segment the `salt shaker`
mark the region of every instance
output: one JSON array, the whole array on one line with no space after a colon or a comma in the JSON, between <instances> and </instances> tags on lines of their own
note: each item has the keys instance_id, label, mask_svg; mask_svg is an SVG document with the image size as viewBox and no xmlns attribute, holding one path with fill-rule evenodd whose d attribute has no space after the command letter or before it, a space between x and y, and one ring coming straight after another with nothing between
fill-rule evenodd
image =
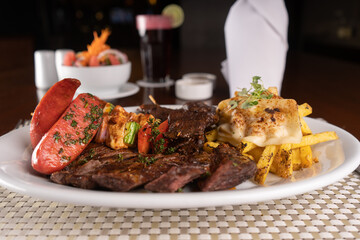
<instances>
[{"instance_id":1,"label":"salt shaker","mask_svg":"<svg viewBox=\"0 0 360 240\"><path fill-rule=\"evenodd\" d=\"M34 52L35 74L35 84L38 89L47 89L49 88L58 81L55 62L55 52L51 50L38 50Z\"/></svg>"}]
</instances>

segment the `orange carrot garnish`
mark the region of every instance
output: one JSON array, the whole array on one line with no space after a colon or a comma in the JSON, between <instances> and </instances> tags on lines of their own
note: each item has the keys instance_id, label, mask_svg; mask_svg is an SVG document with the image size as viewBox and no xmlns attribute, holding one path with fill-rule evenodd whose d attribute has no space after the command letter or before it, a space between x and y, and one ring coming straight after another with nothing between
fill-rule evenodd
<instances>
[{"instance_id":1,"label":"orange carrot garnish","mask_svg":"<svg viewBox=\"0 0 360 240\"><path fill-rule=\"evenodd\" d=\"M91 44L87 46L87 51L84 51L78 54L79 57L84 59L81 62L82 65L85 66L89 65L90 58L93 56L96 56L101 52L105 50L110 49L110 46L105 44L108 38L111 33L109 29L107 28L101 31L101 33L100 38L95 30L93 33L94 37L94 39Z\"/></svg>"}]
</instances>

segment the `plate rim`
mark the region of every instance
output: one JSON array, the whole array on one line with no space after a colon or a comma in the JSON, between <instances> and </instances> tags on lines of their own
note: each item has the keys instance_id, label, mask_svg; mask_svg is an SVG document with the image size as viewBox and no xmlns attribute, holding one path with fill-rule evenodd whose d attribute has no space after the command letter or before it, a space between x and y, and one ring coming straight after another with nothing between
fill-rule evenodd
<instances>
[{"instance_id":1,"label":"plate rim","mask_svg":"<svg viewBox=\"0 0 360 240\"><path fill-rule=\"evenodd\" d=\"M347 148L354 147L353 151L346 151L343 144L345 158L343 163L328 172L311 177L300 181L263 187L257 187L249 189L229 190L210 192L170 193L158 193L116 192L80 189L69 186L60 185L52 182L46 178L45 188L27 189L28 185L23 180L6 175L1 167L4 162L4 158L0 159L0 184L6 188L15 192L44 200L80 205L104 207L129 208L158 209L178 209L222 206L226 205L249 204L253 203L279 199L305 193L334 183L342 179L355 170L360 163L360 142L350 133L332 124L317 119L306 117L305 119L310 126L314 124L319 124L330 128L329 131L336 131L343 143L347 144ZM29 132L29 126L14 130L0 137L0 147L6 139L9 139L17 135L21 136ZM30 178L35 178L39 177L28 172ZM167 107L176 107L181 105L161 105ZM133 109L138 108L138 106L131 106L124 109ZM48 193L51 189L54 193L49 196ZM204 199L211 199L211 201L204 201ZM30 143L29 136L26 142ZM173 200L176 195L176 201ZM97 202L100 197L101 201Z\"/></svg>"},{"instance_id":2,"label":"plate rim","mask_svg":"<svg viewBox=\"0 0 360 240\"><path fill-rule=\"evenodd\" d=\"M122 92L119 90L118 92L112 93L95 93L92 95L94 95L101 99L105 100L109 100L113 99L122 98L134 95L140 91L140 87L136 84L131 82L127 82L120 86L120 88L121 88L125 86L133 87L130 90ZM76 96L77 95L83 92L76 92Z\"/></svg>"}]
</instances>

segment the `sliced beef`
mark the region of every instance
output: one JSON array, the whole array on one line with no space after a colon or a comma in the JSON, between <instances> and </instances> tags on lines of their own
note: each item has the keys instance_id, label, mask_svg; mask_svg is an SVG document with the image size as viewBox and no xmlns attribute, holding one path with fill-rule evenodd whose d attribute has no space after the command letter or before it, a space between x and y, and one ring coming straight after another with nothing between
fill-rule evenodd
<instances>
[{"instance_id":1,"label":"sliced beef","mask_svg":"<svg viewBox=\"0 0 360 240\"><path fill-rule=\"evenodd\" d=\"M107 147L101 144L91 143L76 160L62 170L55 172L51 174L50 179L54 182L65 185L70 185L81 188L90 189L96 188L97 184L92 180L92 174L98 170L105 167L110 164L116 164L120 165L127 160L137 156L137 154L127 149L114 150Z\"/></svg>"},{"instance_id":2,"label":"sliced beef","mask_svg":"<svg viewBox=\"0 0 360 240\"><path fill-rule=\"evenodd\" d=\"M219 119L214 106L209 106L201 102L189 102L179 109L171 109L152 104L154 105L144 105L140 106L140 110L145 113L149 113L163 121L168 119L169 123L168 131L163 135L170 140L169 147L176 149L176 151L182 154L190 154L199 152L202 148L205 140L205 131L217 123Z\"/></svg>"},{"instance_id":3,"label":"sliced beef","mask_svg":"<svg viewBox=\"0 0 360 240\"><path fill-rule=\"evenodd\" d=\"M211 112L215 113L216 111L216 107L214 106L210 106L206 104L203 102L195 101L197 102L188 102L184 104L183 108L189 110L189 111L198 112Z\"/></svg>"},{"instance_id":4,"label":"sliced beef","mask_svg":"<svg viewBox=\"0 0 360 240\"><path fill-rule=\"evenodd\" d=\"M160 176L168 171L171 167L176 166L183 164L183 159L184 157L176 153L169 155L143 155L133 159L134 163L124 169L110 168L110 164L105 170L105 167L92 176L92 179L100 186L115 191L128 191L144 184Z\"/></svg>"},{"instance_id":5,"label":"sliced beef","mask_svg":"<svg viewBox=\"0 0 360 240\"><path fill-rule=\"evenodd\" d=\"M169 147L173 148L174 149L181 154L186 155L190 155L194 153L198 153L202 150L205 139L203 136L195 136L191 138L180 138L172 140L173 139L169 139Z\"/></svg>"},{"instance_id":6,"label":"sliced beef","mask_svg":"<svg viewBox=\"0 0 360 240\"><path fill-rule=\"evenodd\" d=\"M214 107L205 104L200 102L191 102L186 104L183 108L177 109L171 109L159 106L154 104L152 105L141 105L140 108L141 112L152 114L156 118L158 118L164 121L167 119L169 120L169 129L166 135L167 137L172 139L181 138L186 138L194 136L203 135L206 128L210 127L212 125L216 124L219 120Z\"/></svg>"},{"instance_id":7,"label":"sliced beef","mask_svg":"<svg viewBox=\"0 0 360 240\"><path fill-rule=\"evenodd\" d=\"M157 192L174 192L183 187L190 182L209 172L216 161L214 154L209 154L203 151L202 153L189 156L183 164L179 166L174 166L169 169L169 171L163 174L159 177L145 185L145 189L150 191Z\"/></svg>"},{"instance_id":8,"label":"sliced beef","mask_svg":"<svg viewBox=\"0 0 360 240\"><path fill-rule=\"evenodd\" d=\"M256 169L256 164L248 158L240 154L238 150L226 144L222 144L211 154L202 151L205 138L205 132L219 121L214 107L198 102L192 102L184 105L182 109L172 109L161 107L157 105L141 105L141 111L151 114L160 119L169 121L169 127L164 136L168 141L168 149L173 148L177 152L166 156L161 154L154 155L148 154L140 155L133 150L126 149L114 150L100 144L91 143L76 160L62 170L52 174L50 179L57 183L88 189L103 188L115 191L128 191L145 184L145 189L156 192L173 192L191 182L196 180L201 191L212 191L232 188L255 175Z\"/></svg>"},{"instance_id":9,"label":"sliced beef","mask_svg":"<svg viewBox=\"0 0 360 240\"><path fill-rule=\"evenodd\" d=\"M169 117L169 129L165 136L172 139L181 138L188 138L194 136L198 136L204 134L205 129L213 124L214 124L214 118L213 114L193 112L181 109L177 111L170 114Z\"/></svg>"},{"instance_id":10,"label":"sliced beef","mask_svg":"<svg viewBox=\"0 0 360 240\"><path fill-rule=\"evenodd\" d=\"M144 113L153 115L155 118L160 119L163 121L167 120L170 113L178 110L174 109L172 109L159 106L161 105L155 104L144 104L142 105L141 105L139 110Z\"/></svg>"},{"instance_id":11,"label":"sliced beef","mask_svg":"<svg viewBox=\"0 0 360 240\"><path fill-rule=\"evenodd\" d=\"M239 151L232 147L226 144L223 144L215 149L215 153L220 162L216 168L211 174L211 175L204 179L199 181L198 184L201 191L214 191L228 189L234 187L243 182L249 179L255 175L257 168L256 163L249 158L239 153Z\"/></svg>"}]
</instances>

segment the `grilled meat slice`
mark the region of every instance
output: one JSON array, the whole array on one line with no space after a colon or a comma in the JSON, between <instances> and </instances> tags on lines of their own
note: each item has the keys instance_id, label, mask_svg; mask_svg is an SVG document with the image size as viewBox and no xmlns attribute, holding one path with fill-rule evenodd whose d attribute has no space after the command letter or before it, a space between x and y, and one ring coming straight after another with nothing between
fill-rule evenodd
<instances>
[{"instance_id":1,"label":"grilled meat slice","mask_svg":"<svg viewBox=\"0 0 360 240\"><path fill-rule=\"evenodd\" d=\"M176 166L183 164L183 159L184 157L176 153L169 155L141 155L131 160L135 162L123 170L116 167L112 168L109 164L107 167L100 170L91 177L99 186L115 191L128 191L144 184L160 176L169 170L171 167Z\"/></svg>"},{"instance_id":2,"label":"grilled meat slice","mask_svg":"<svg viewBox=\"0 0 360 240\"><path fill-rule=\"evenodd\" d=\"M155 118L159 118L163 121L167 119L169 120L169 126L168 130L164 135L169 141L169 147L176 149L176 151L182 154L190 154L198 152L202 149L205 139L205 130L216 124L219 120L215 107L209 106L201 102L191 102L186 104L180 109L171 109L152 104L154 105L141 105L139 109L145 113L152 114Z\"/></svg>"},{"instance_id":3,"label":"grilled meat slice","mask_svg":"<svg viewBox=\"0 0 360 240\"><path fill-rule=\"evenodd\" d=\"M139 110L144 113L153 115L154 117L163 121L167 120L170 113L176 111L176 109L172 109L159 106L161 105L155 104L143 104L142 106L141 104Z\"/></svg>"},{"instance_id":4,"label":"grilled meat slice","mask_svg":"<svg viewBox=\"0 0 360 240\"><path fill-rule=\"evenodd\" d=\"M217 123L219 119L216 113L215 108L199 102L193 102L191 103L187 103L184 108L178 109L171 109L159 106L154 104L152 105L141 105L140 110L146 113L152 114L156 118L158 118L164 121L167 119L169 120L169 129L167 133L166 132L166 137L173 139L180 138L187 138L192 136L196 136L203 135L206 128Z\"/></svg>"},{"instance_id":5,"label":"grilled meat slice","mask_svg":"<svg viewBox=\"0 0 360 240\"><path fill-rule=\"evenodd\" d=\"M205 139L203 136L195 136L191 138L186 138L170 139L169 142L169 147L173 148L174 149L181 154L186 155L190 155L194 153L198 153L202 150Z\"/></svg>"},{"instance_id":6,"label":"grilled meat slice","mask_svg":"<svg viewBox=\"0 0 360 240\"><path fill-rule=\"evenodd\" d=\"M137 154L127 149L113 150L101 144L91 143L76 160L62 170L52 173L50 177L51 180L56 183L66 185L70 185L81 188L89 189L93 189L97 187L97 185L92 179L92 174L110 164L114 164L115 163L119 164L125 160L131 159L137 155Z\"/></svg>"},{"instance_id":7,"label":"grilled meat slice","mask_svg":"<svg viewBox=\"0 0 360 240\"><path fill-rule=\"evenodd\" d=\"M216 148L215 153L220 161L219 165L216 167L215 171L212 172L210 176L205 179L198 182L199 188L203 191L214 191L228 189L234 187L243 182L254 176L257 170L256 163L247 157L241 154L234 148L226 144L223 144Z\"/></svg>"},{"instance_id":8,"label":"grilled meat slice","mask_svg":"<svg viewBox=\"0 0 360 240\"><path fill-rule=\"evenodd\" d=\"M197 112L210 112L215 113L216 111L216 107L214 106L210 106L204 103L205 102L198 101L194 101L196 102L188 102L184 104L183 108L190 111Z\"/></svg>"},{"instance_id":9,"label":"grilled meat slice","mask_svg":"<svg viewBox=\"0 0 360 240\"><path fill-rule=\"evenodd\" d=\"M169 171L163 174L159 177L145 185L145 189L150 191L157 192L174 192L183 187L188 183L192 181L209 172L210 172L211 168L215 163L216 160L214 154L210 154L203 151L202 153L189 156L183 164L179 166L174 166L169 169Z\"/></svg>"},{"instance_id":10,"label":"grilled meat slice","mask_svg":"<svg viewBox=\"0 0 360 240\"><path fill-rule=\"evenodd\" d=\"M167 137L172 139L181 138L188 138L193 136L197 136L204 135L205 129L217 123L218 119L216 114L211 112L197 112L181 109L180 109L175 112L170 113L169 118L169 128L166 134Z\"/></svg>"}]
</instances>

